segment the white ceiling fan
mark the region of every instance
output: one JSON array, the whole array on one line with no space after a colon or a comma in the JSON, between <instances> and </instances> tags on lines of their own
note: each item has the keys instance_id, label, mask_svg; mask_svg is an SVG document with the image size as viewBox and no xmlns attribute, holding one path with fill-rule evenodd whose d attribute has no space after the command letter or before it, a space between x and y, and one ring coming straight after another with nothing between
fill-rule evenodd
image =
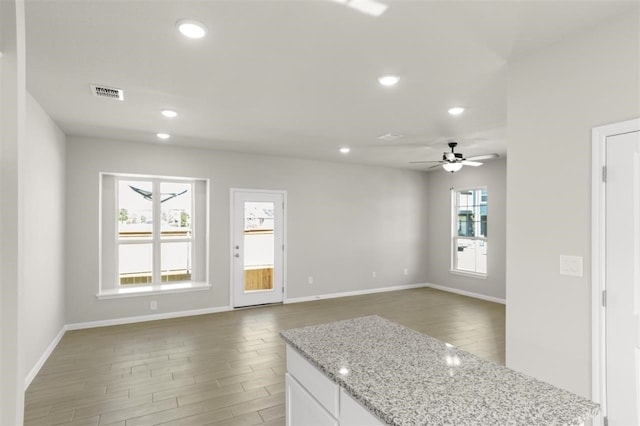
<instances>
[{"instance_id":1,"label":"white ceiling fan","mask_svg":"<svg viewBox=\"0 0 640 426\"><path fill-rule=\"evenodd\" d=\"M442 166L444 170L453 173L460 170L464 165L468 166L477 167L482 165L481 160L485 160L497 158L500 156L496 153L488 154L465 158L462 153L458 153L454 151L455 147L459 144L456 142L449 142L448 145L452 152L444 152L443 155L442 160L432 161L415 161L410 163L416 164L421 163L439 163L429 168L431 169Z\"/></svg>"}]
</instances>

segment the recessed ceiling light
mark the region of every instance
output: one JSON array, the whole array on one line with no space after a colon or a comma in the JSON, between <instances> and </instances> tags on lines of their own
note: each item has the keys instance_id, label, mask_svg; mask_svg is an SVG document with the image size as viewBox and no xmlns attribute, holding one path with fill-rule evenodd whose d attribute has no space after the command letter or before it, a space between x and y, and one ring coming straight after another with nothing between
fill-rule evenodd
<instances>
[{"instance_id":1,"label":"recessed ceiling light","mask_svg":"<svg viewBox=\"0 0 640 426\"><path fill-rule=\"evenodd\" d=\"M161 113L164 116L168 118L173 118L177 116L177 112L172 110L162 110Z\"/></svg>"},{"instance_id":2,"label":"recessed ceiling light","mask_svg":"<svg viewBox=\"0 0 640 426\"><path fill-rule=\"evenodd\" d=\"M377 17L383 14L386 10L388 6L384 4L374 0L350 0L347 5L352 8L369 15Z\"/></svg>"},{"instance_id":3,"label":"recessed ceiling light","mask_svg":"<svg viewBox=\"0 0 640 426\"><path fill-rule=\"evenodd\" d=\"M378 80L381 85L388 86L392 86L398 83L399 79L399 77L395 75L386 75L379 77Z\"/></svg>"},{"instance_id":4,"label":"recessed ceiling light","mask_svg":"<svg viewBox=\"0 0 640 426\"><path fill-rule=\"evenodd\" d=\"M157 136L160 139L165 140L170 138L170 135L166 133L157 133L156 137Z\"/></svg>"},{"instance_id":5,"label":"recessed ceiling light","mask_svg":"<svg viewBox=\"0 0 640 426\"><path fill-rule=\"evenodd\" d=\"M452 115L458 115L462 114L465 110L465 108L461 107L451 107L453 108L449 108L448 113Z\"/></svg>"},{"instance_id":6,"label":"recessed ceiling light","mask_svg":"<svg viewBox=\"0 0 640 426\"><path fill-rule=\"evenodd\" d=\"M179 31L185 36L189 38L198 39L204 37L206 33L206 27L201 23L194 20L185 19L178 21L176 25Z\"/></svg>"},{"instance_id":7,"label":"recessed ceiling light","mask_svg":"<svg viewBox=\"0 0 640 426\"><path fill-rule=\"evenodd\" d=\"M344 148L340 148L340 150L339 150L342 154L346 154L350 152L350 148L346 147L342 147Z\"/></svg>"},{"instance_id":8,"label":"recessed ceiling light","mask_svg":"<svg viewBox=\"0 0 640 426\"><path fill-rule=\"evenodd\" d=\"M388 7L387 5L375 0L331 0L333 1L347 6L358 11L372 16L377 17L381 15L386 11Z\"/></svg>"}]
</instances>

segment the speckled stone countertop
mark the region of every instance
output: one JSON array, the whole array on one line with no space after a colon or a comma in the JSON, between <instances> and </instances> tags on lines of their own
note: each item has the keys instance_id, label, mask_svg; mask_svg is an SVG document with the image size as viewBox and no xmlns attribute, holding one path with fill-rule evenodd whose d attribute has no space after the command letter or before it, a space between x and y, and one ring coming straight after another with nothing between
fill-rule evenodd
<instances>
[{"instance_id":1,"label":"speckled stone countertop","mask_svg":"<svg viewBox=\"0 0 640 426\"><path fill-rule=\"evenodd\" d=\"M368 316L354 319L282 331L281 336L287 343L386 423L392 425L579 425L599 412L599 405L582 397L471 354L446 343L377 316Z\"/></svg>"}]
</instances>

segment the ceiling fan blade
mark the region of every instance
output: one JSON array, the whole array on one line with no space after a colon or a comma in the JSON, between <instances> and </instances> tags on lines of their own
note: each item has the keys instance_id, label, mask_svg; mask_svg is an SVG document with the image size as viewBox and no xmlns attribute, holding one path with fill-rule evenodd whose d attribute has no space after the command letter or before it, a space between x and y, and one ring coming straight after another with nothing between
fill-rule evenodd
<instances>
[{"instance_id":1,"label":"ceiling fan blade","mask_svg":"<svg viewBox=\"0 0 640 426\"><path fill-rule=\"evenodd\" d=\"M461 163L466 166L478 167L479 166L483 165L483 163L474 161L464 160Z\"/></svg>"},{"instance_id":2,"label":"ceiling fan blade","mask_svg":"<svg viewBox=\"0 0 640 426\"><path fill-rule=\"evenodd\" d=\"M443 163L443 161L437 160L429 160L427 161L411 161L410 164L430 163Z\"/></svg>"},{"instance_id":3,"label":"ceiling fan blade","mask_svg":"<svg viewBox=\"0 0 640 426\"><path fill-rule=\"evenodd\" d=\"M492 154L488 154L471 157L470 157L465 160L476 161L485 160L497 158L499 157L499 154L493 153Z\"/></svg>"}]
</instances>

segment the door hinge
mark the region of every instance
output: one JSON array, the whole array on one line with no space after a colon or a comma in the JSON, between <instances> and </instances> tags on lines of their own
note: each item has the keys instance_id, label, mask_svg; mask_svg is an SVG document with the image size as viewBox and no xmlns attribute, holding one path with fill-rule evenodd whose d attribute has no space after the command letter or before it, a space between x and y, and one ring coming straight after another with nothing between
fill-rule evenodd
<instances>
[{"instance_id":1,"label":"door hinge","mask_svg":"<svg viewBox=\"0 0 640 426\"><path fill-rule=\"evenodd\" d=\"M282 286L282 293L284 293L284 286Z\"/></svg>"},{"instance_id":2,"label":"door hinge","mask_svg":"<svg viewBox=\"0 0 640 426\"><path fill-rule=\"evenodd\" d=\"M602 306L605 307L606 307L606 290L603 290L602 293Z\"/></svg>"},{"instance_id":3,"label":"door hinge","mask_svg":"<svg viewBox=\"0 0 640 426\"><path fill-rule=\"evenodd\" d=\"M602 182L606 183L607 181L607 168L608 167L604 166L602 168Z\"/></svg>"},{"instance_id":4,"label":"door hinge","mask_svg":"<svg viewBox=\"0 0 640 426\"><path fill-rule=\"evenodd\" d=\"M605 416L603 419L604 426L608 426L608 417Z\"/></svg>"}]
</instances>

